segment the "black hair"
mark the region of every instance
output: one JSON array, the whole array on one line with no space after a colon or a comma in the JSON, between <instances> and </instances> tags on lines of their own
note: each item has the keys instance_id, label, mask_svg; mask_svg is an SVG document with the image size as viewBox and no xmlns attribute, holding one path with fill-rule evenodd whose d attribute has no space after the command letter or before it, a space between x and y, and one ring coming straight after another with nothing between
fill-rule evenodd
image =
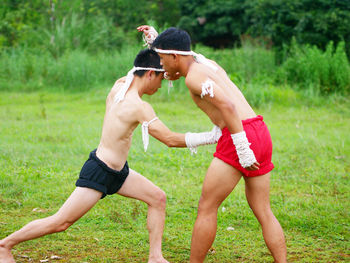
<instances>
[{"instance_id":1,"label":"black hair","mask_svg":"<svg viewBox=\"0 0 350 263\"><path fill-rule=\"evenodd\" d=\"M137 55L134 61L134 66L137 67L145 67L149 68L149 67L153 68L162 69L162 67L160 64L160 58L158 54L154 51L150 49L144 49L146 50L141 50ZM139 70L135 71L134 75L141 77L148 71L146 70ZM155 71L156 75L158 75L162 72Z\"/></svg>"},{"instance_id":2,"label":"black hair","mask_svg":"<svg viewBox=\"0 0 350 263\"><path fill-rule=\"evenodd\" d=\"M155 40L152 45L152 48L156 48L168 50L172 50L189 51L191 50L191 39L188 33L185 31L181 29L173 27L171 27L166 30L159 35Z\"/></svg>"}]
</instances>

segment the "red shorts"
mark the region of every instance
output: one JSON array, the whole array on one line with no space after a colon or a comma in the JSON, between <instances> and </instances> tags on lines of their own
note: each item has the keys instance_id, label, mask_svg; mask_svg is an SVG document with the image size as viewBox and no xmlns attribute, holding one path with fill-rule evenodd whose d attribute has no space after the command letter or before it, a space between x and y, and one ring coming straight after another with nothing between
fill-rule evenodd
<instances>
[{"instance_id":1,"label":"red shorts","mask_svg":"<svg viewBox=\"0 0 350 263\"><path fill-rule=\"evenodd\" d=\"M249 142L251 143L250 147L254 153L258 163L260 164L260 168L258 170L252 171L247 170L240 165L236 150L232 140L231 135L227 127L222 130L222 135L219 140L216 149L214 156L229 164L243 173L244 176L251 177L256 176L263 175L271 171L275 167L271 161L272 155L272 142L270 134L268 129L266 125L263 121L263 117L259 115L253 118L244 120L242 121L243 127Z\"/></svg>"}]
</instances>

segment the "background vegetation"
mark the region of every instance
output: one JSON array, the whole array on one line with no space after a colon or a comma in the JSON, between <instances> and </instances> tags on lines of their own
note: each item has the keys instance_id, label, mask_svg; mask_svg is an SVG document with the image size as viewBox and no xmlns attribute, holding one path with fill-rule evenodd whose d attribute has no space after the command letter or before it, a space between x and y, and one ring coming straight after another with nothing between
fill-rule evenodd
<instances>
[{"instance_id":1,"label":"background vegetation","mask_svg":"<svg viewBox=\"0 0 350 263\"><path fill-rule=\"evenodd\" d=\"M220 0L168 1L86 0L82 1L44 0L25 1L21 0L4 0L0 8L0 90L23 90L30 91L43 89L76 91L89 89L101 85L110 85L117 78L125 74L132 63L134 56L141 47L141 36L135 29L138 25L147 23L155 26L160 31L169 26L178 26L188 30L192 37L195 50L217 60L227 71L233 80L243 89L256 84L260 86L282 86L298 91L302 90L313 96L320 94L349 94L350 86L350 69L348 57L349 51L350 23L350 0L319 0L315 1L303 0L294 1L266 0L245 1L241 0L224 1Z\"/></svg>"}]
</instances>

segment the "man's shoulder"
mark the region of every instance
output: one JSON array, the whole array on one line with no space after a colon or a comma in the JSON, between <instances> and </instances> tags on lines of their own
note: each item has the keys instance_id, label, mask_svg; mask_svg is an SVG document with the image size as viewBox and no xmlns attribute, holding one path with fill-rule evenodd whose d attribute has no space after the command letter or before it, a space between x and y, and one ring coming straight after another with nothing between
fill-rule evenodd
<instances>
[{"instance_id":1,"label":"man's shoulder","mask_svg":"<svg viewBox=\"0 0 350 263\"><path fill-rule=\"evenodd\" d=\"M142 111L146 112L153 111L153 108L151 104L145 101L141 100L140 107L142 110Z\"/></svg>"},{"instance_id":2,"label":"man's shoulder","mask_svg":"<svg viewBox=\"0 0 350 263\"><path fill-rule=\"evenodd\" d=\"M125 82L126 78L125 76L121 78L120 78L117 80L115 82L112 88L112 90L117 89L119 89L121 85L122 86Z\"/></svg>"},{"instance_id":3,"label":"man's shoulder","mask_svg":"<svg viewBox=\"0 0 350 263\"><path fill-rule=\"evenodd\" d=\"M208 74L201 68L203 65L198 64L194 66L196 67L192 67L190 71L188 73L185 80L185 83L189 88L194 87L199 85L208 78Z\"/></svg>"},{"instance_id":4,"label":"man's shoulder","mask_svg":"<svg viewBox=\"0 0 350 263\"><path fill-rule=\"evenodd\" d=\"M145 112L153 111L153 109L151 105L147 102L143 100L140 98L136 99L129 100L131 99L126 99L128 105L127 106L131 112L133 112L136 114L142 114Z\"/></svg>"}]
</instances>

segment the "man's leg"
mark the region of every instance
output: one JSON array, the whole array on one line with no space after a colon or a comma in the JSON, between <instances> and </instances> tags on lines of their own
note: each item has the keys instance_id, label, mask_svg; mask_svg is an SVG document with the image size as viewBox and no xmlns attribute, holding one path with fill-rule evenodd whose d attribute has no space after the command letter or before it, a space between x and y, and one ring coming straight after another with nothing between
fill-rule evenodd
<instances>
[{"instance_id":1,"label":"man's leg","mask_svg":"<svg viewBox=\"0 0 350 263\"><path fill-rule=\"evenodd\" d=\"M19 230L0 241L0 263L15 262L10 252L13 247L19 243L37 238L49 234L64 231L81 217L96 204L101 197L102 193L92 189L87 188L77 187L59 210L57 213L46 218L36 220L29 223Z\"/></svg>"},{"instance_id":2,"label":"man's leg","mask_svg":"<svg viewBox=\"0 0 350 263\"><path fill-rule=\"evenodd\" d=\"M207 253L215 239L217 227L217 212L220 205L232 191L239 181L242 175L239 171L219 159L214 158L207 172L203 185L202 192L199 203L197 219L196 220L192 236L190 262L192 263L203 262Z\"/></svg>"},{"instance_id":3,"label":"man's leg","mask_svg":"<svg viewBox=\"0 0 350 263\"><path fill-rule=\"evenodd\" d=\"M141 175L134 171L135 170L130 169L129 175L121 188L118 192L120 195L140 200L147 203L148 207L147 226L149 233L150 248L149 257L149 263L153 262L162 263L167 263L162 254L162 238L164 227L165 218L166 196L164 192L150 181Z\"/></svg>"},{"instance_id":4,"label":"man's leg","mask_svg":"<svg viewBox=\"0 0 350 263\"><path fill-rule=\"evenodd\" d=\"M262 227L263 236L266 244L272 255L276 263L283 263L287 262L286 255L286 246L283 231L278 221L273 214L270 207L270 201L269 197L270 187L270 173L262 176L254 177L245 177L246 193L247 200L251 208L258 220Z\"/></svg>"}]
</instances>

